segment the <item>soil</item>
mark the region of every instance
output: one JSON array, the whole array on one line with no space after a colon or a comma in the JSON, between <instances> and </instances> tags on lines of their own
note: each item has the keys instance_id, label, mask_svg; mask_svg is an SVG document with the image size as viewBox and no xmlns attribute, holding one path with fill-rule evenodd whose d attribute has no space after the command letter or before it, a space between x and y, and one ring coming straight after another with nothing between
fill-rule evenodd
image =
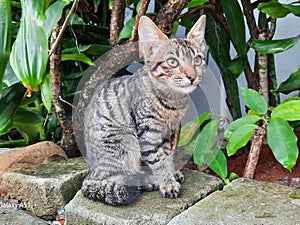
<instances>
[{"instance_id":1,"label":"soil","mask_svg":"<svg viewBox=\"0 0 300 225\"><path fill-rule=\"evenodd\" d=\"M300 157L298 159L296 164L291 173L286 169L279 163L277 161L268 145L263 144L261 150L258 163L255 170L254 179L269 182L273 182L294 187L300 188ZM242 177L247 160L248 154L250 153L246 152L238 155L239 156L232 157L228 159L228 175L232 172L236 173L240 177ZM213 175L217 175L208 168L204 168L202 171ZM191 169L195 169L195 165L193 165L190 162L186 167ZM300 138L300 133L297 133L299 150L300 151ZM299 151L299 157L300 155Z\"/></svg>"}]
</instances>

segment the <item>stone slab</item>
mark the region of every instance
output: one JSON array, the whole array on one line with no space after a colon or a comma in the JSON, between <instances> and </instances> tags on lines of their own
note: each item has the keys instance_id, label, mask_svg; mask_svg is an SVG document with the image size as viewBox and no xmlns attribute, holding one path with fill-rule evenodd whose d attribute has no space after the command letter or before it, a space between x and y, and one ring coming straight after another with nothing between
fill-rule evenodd
<instances>
[{"instance_id":1,"label":"stone slab","mask_svg":"<svg viewBox=\"0 0 300 225\"><path fill-rule=\"evenodd\" d=\"M245 179L239 179L226 186L223 191L217 191L199 202L171 220L168 225L236 225L255 225L253 224L262 225L295 225L300 224L300 190L277 184Z\"/></svg>"},{"instance_id":2,"label":"stone slab","mask_svg":"<svg viewBox=\"0 0 300 225\"><path fill-rule=\"evenodd\" d=\"M161 197L158 191L152 192L146 192L142 193L139 200L131 205L119 207L109 206L102 203L93 201L86 198L82 195L81 191L78 192L74 198L65 208L66 217L69 224L76 225L122 225L160 225L167 224L172 218L211 193L222 188L223 184L221 180L215 177L195 171L185 169L182 171L185 177L185 182L182 186L183 191L183 195L177 199L167 199Z\"/></svg>"},{"instance_id":3,"label":"stone slab","mask_svg":"<svg viewBox=\"0 0 300 225\"><path fill-rule=\"evenodd\" d=\"M28 167L34 165L43 164L54 161L60 161L64 160L68 158L62 148L54 143L49 141L43 141L32 145L20 148L14 148L10 149L4 148L0 148L0 191L6 191L2 182L2 175L6 172Z\"/></svg>"},{"instance_id":4,"label":"stone slab","mask_svg":"<svg viewBox=\"0 0 300 225\"><path fill-rule=\"evenodd\" d=\"M21 209L24 205L16 205L4 202L0 200L0 224L3 225L47 225L48 223L32 215Z\"/></svg>"},{"instance_id":5,"label":"stone slab","mask_svg":"<svg viewBox=\"0 0 300 225\"><path fill-rule=\"evenodd\" d=\"M17 199L27 204L26 209L36 215L44 219L54 219L58 209L61 209L73 198L77 191L81 188L82 182L87 173L87 164L84 158L81 157L59 162L54 162L42 165L33 166L23 169L11 172L4 173L3 176L4 184L9 196Z\"/></svg>"}]
</instances>

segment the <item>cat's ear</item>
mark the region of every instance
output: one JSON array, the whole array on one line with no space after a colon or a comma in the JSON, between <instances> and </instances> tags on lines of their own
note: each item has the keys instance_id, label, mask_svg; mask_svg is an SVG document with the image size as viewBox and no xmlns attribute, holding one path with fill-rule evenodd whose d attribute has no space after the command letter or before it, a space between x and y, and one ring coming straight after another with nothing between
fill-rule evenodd
<instances>
[{"instance_id":1,"label":"cat's ear","mask_svg":"<svg viewBox=\"0 0 300 225\"><path fill-rule=\"evenodd\" d=\"M139 39L139 51L140 57L144 57L144 59L150 58L160 46L162 42L167 41L169 40L167 36L157 27L151 19L146 16L142 16L139 21L138 31Z\"/></svg>"},{"instance_id":2,"label":"cat's ear","mask_svg":"<svg viewBox=\"0 0 300 225\"><path fill-rule=\"evenodd\" d=\"M194 25L190 31L187 36L187 39L193 39L199 43L202 44L204 44L205 27L206 25L206 16L204 15L202 15Z\"/></svg>"}]
</instances>

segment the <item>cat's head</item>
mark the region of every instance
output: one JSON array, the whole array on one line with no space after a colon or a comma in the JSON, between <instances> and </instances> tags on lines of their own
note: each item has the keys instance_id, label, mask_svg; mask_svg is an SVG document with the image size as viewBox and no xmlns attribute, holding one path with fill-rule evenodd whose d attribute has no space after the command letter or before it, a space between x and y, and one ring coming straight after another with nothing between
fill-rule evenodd
<instances>
[{"instance_id":1,"label":"cat's head","mask_svg":"<svg viewBox=\"0 0 300 225\"><path fill-rule=\"evenodd\" d=\"M165 84L169 87L183 93L191 93L201 82L203 73L206 66L204 56L205 45L204 44L204 38L206 18L203 14L190 31L185 39L170 39L158 29L158 27L146 16L141 17L139 24L139 47L140 55L144 57L145 62L150 71L150 75L161 83Z\"/></svg>"}]
</instances>

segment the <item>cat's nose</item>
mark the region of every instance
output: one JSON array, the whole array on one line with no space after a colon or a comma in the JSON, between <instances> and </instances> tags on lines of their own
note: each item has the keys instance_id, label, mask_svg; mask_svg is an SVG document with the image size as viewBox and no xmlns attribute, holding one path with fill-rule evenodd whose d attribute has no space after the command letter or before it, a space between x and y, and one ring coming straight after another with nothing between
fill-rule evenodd
<instances>
[{"instance_id":1,"label":"cat's nose","mask_svg":"<svg viewBox=\"0 0 300 225\"><path fill-rule=\"evenodd\" d=\"M192 73L188 73L186 76L191 82L192 83L193 83L196 77L196 74Z\"/></svg>"}]
</instances>

